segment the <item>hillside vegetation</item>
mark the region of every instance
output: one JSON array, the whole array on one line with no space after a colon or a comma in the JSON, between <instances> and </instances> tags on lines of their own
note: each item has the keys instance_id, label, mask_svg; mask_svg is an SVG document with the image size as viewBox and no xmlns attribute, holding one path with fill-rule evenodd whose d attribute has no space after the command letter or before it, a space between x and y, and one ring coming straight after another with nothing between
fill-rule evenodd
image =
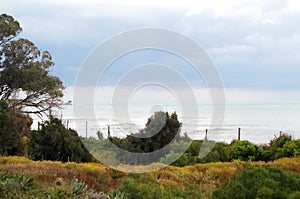
<instances>
[{"instance_id":1,"label":"hillside vegetation","mask_svg":"<svg viewBox=\"0 0 300 199\"><path fill-rule=\"evenodd\" d=\"M247 171L251 173L251 169L257 173L261 169L263 173L260 177L267 178L268 172L274 176L274 172L288 180L282 182L289 182L287 176L290 176L292 180L286 186L295 187L291 190L286 190L287 193L296 195L300 189L300 183L299 179L300 169L300 158L284 158L267 163L261 162L245 162L241 161L209 163L183 167L168 166L162 169L148 173L136 174L138 173L124 173L107 167L99 163L78 163L70 162L64 163L52 161L33 161L24 157L10 156L8 157L0 157L0 175L1 179L0 192L1 198L36 198L103 198L111 194L117 199L116 195L123 196L122 198L222 198L221 195L226 193L226 189L240 191L242 195L247 193L235 188L235 177L238 181L242 177L238 175L249 175ZM255 190L257 191L271 193L273 187L267 187L263 190ZM271 172L266 168L266 166L279 169ZM82 187L80 192L76 196L75 188ZM273 184L279 179L271 176L270 179L275 180ZM17 179L15 184L11 179ZM260 178L255 178L257 182ZM255 198L255 196L245 198Z\"/></svg>"}]
</instances>

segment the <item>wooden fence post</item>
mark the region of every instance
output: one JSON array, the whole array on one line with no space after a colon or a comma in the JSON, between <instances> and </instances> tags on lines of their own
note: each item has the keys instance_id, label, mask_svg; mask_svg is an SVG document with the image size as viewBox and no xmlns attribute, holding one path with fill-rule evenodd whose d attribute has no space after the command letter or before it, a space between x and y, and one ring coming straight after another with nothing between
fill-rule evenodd
<instances>
[{"instance_id":1,"label":"wooden fence post","mask_svg":"<svg viewBox=\"0 0 300 199\"><path fill-rule=\"evenodd\" d=\"M86 139L87 137L87 127L88 129L87 124L87 120L86 123Z\"/></svg>"},{"instance_id":2,"label":"wooden fence post","mask_svg":"<svg viewBox=\"0 0 300 199\"><path fill-rule=\"evenodd\" d=\"M205 138L203 139L207 140L208 138L208 129L205 129Z\"/></svg>"}]
</instances>

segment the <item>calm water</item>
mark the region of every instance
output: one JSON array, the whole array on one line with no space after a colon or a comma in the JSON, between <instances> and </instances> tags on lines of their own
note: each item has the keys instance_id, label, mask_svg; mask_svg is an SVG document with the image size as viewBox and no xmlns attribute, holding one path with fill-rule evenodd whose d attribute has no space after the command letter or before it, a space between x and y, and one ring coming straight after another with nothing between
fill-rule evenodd
<instances>
[{"instance_id":1,"label":"calm water","mask_svg":"<svg viewBox=\"0 0 300 199\"><path fill-rule=\"evenodd\" d=\"M208 105L199 105L198 117L196 118L185 116L184 121L184 132L187 132L189 136L195 139L204 139L205 129L209 129L208 138L214 140L229 142L237 137L237 129L241 127L241 139L248 140L255 143L266 143L281 131L290 134L296 138L300 138L300 104L230 104L225 106L225 116L223 126L217 129L211 125L212 115L212 106ZM106 137L107 133L107 126L110 126L112 135L122 137L135 132L144 127L148 117L155 111L162 110L171 112L176 111L181 121L183 120L180 107L170 104L159 107L152 104L146 105L138 105L127 107L116 107L112 108L110 104L103 104L92 106L83 105L73 106L75 105L64 106L61 110L56 111L56 115L62 118L65 124L74 129L82 136L86 136L86 127L88 136L96 136L96 133L99 129ZM120 117L116 112L122 110L128 113L129 117ZM74 108L81 113L74 115Z\"/></svg>"}]
</instances>

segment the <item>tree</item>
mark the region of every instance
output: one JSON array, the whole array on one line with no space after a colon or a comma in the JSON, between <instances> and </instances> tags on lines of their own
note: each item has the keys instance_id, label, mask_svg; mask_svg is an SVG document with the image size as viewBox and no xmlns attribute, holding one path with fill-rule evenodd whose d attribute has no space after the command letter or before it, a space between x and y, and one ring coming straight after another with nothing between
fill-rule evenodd
<instances>
[{"instance_id":1,"label":"tree","mask_svg":"<svg viewBox=\"0 0 300 199\"><path fill-rule=\"evenodd\" d=\"M52 160L65 162L69 161L80 162L88 162L92 160L91 156L81 141L76 131L71 129L67 129L63 126L62 121L56 118L50 117L50 121L47 121L42 125L40 130L32 131L29 138L28 147L28 153L29 157L35 160Z\"/></svg>"},{"instance_id":2,"label":"tree","mask_svg":"<svg viewBox=\"0 0 300 199\"><path fill-rule=\"evenodd\" d=\"M146 153L155 151L160 149L169 144L176 136L179 131L181 124L178 120L176 112L172 113L170 117L168 112L158 112L154 113L154 115L148 119L148 121L146 124L146 128L135 134L129 135L124 139L119 140L115 138L113 140L115 144L124 149L128 151L139 153Z\"/></svg>"},{"instance_id":3,"label":"tree","mask_svg":"<svg viewBox=\"0 0 300 199\"><path fill-rule=\"evenodd\" d=\"M136 134L132 134L123 139L112 137L109 138L116 146L130 152L137 153L144 153L143 160L137 159L136 160L137 156L131 155L128 157L122 153L117 155L121 161L132 164L147 163L159 161L161 154L159 149L165 148L162 151L167 154L169 152L168 147L164 148L166 146L171 143L172 139L176 139L176 135L181 132L179 132L181 125L175 112L170 115L166 112L159 111L159 112L154 113L154 115L148 119L148 122L146 123L146 127ZM148 153L153 152L153 155L148 155Z\"/></svg>"},{"instance_id":4,"label":"tree","mask_svg":"<svg viewBox=\"0 0 300 199\"><path fill-rule=\"evenodd\" d=\"M0 100L0 155L14 155L18 154L19 146L19 138L16 132L15 131L14 132L11 112L9 110L7 105L5 101Z\"/></svg>"},{"instance_id":5,"label":"tree","mask_svg":"<svg viewBox=\"0 0 300 199\"><path fill-rule=\"evenodd\" d=\"M1 16L0 14L0 45L1 45L9 41L18 35L22 30L18 21L17 21L12 17L6 14L2 14Z\"/></svg>"},{"instance_id":6,"label":"tree","mask_svg":"<svg viewBox=\"0 0 300 199\"><path fill-rule=\"evenodd\" d=\"M53 107L60 105L60 99L63 95L64 86L59 78L49 74L49 69L54 66L51 55L47 50L42 52L30 41L23 38L16 39L17 36L22 30L18 22L12 17L3 13L0 17L0 66L0 99L3 100L8 101L8 104L11 109L18 108L24 113L28 113L41 114Z\"/></svg>"}]
</instances>

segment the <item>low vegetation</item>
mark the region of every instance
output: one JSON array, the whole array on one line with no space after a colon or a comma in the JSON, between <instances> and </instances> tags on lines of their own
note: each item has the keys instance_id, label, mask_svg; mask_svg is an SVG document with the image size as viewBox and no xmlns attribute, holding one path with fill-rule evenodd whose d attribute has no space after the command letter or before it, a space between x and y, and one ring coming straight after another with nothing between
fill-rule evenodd
<instances>
[{"instance_id":1,"label":"low vegetation","mask_svg":"<svg viewBox=\"0 0 300 199\"><path fill-rule=\"evenodd\" d=\"M298 175L294 175L283 170L279 168L269 165L247 165L244 170L238 173L232 180L228 181L225 185L218 189L213 193L213 198L228 199L235 199L247 198L251 199L260 198L283 198L281 199L290 198L299 198L300 194L300 179Z\"/></svg>"},{"instance_id":2,"label":"low vegetation","mask_svg":"<svg viewBox=\"0 0 300 199\"><path fill-rule=\"evenodd\" d=\"M3 198L34 198L106 198L139 198L143 199L162 198L277 198L288 198L298 198L300 189L300 158L283 158L270 163L237 161L221 163L196 164L192 166L178 167L172 166L168 166L162 169L148 173L124 173L107 167L99 163L84 163L45 161L33 161L24 157L11 156L7 157L0 157L0 197Z\"/></svg>"},{"instance_id":3,"label":"low vegetation","mask_svg":"<svg viewBox=\"0 0 300 199\"><path fill-rule=\"evenodd\" d=\"M300 155L300 140L294 140L291 136L284 133L274 137L268 144L262 145L257 145L245 140L234 140L230 143L219 142L215 142L211 140L191 140L187 135L177 136L181 124L177 118L177 114L173 113L169 117L169 113L157 112L149 119L145 128L138 133L129 135L125 138L109 137L108 139L82 138L82 140L88 148L92 155L100 159L104 158L109 160L113 165L126 164L137 165L144 164L148 164L152 162L159 162L179 167L201 163L220 162L230 162L234 160L249 161L263 161L267 162L286 157L295 157ZM117 150L112 146L111 142L125 151ZM153 131L157 133L152 138L148 136ZM135 154L144 153L142 158ZM165 123L161 122L161 118L164 118ZM128 151L133 153L125 153ZM156 153L157 149L160 151ZM154 152L151 154L147 153ZM145 136L145 138L140 136Z\"/></svg>"}]
</instances>

